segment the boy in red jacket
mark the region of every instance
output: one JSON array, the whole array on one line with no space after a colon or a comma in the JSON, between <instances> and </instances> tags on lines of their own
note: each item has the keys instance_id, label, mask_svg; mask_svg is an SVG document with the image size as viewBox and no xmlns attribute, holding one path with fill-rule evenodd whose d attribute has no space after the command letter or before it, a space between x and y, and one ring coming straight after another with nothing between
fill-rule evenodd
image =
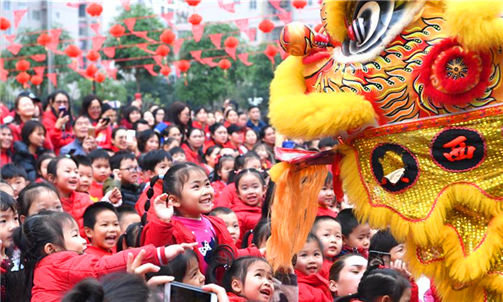
<instances>
[{"instance_id":1,"label":"boy in red jacket","mask_svg":"<svg viewBox=\"0 0 503 302\"><path fill-rule=\"evenodd\" d=\"M120 232L120 226L117 212L112 204L107 202L98 202L89 206L84 213L84 230L87 237L91 243L87 248L85 252L100 256L111 255L115 252L118 239Z\"/></svg>"},{"instance_id":2,"label":"boy in red jacket","mask_svg":"<svg viewBox=\"0 0 503 302\"><path fill-rule=\"evenodd\" d=\"M341 226L337 220L329 216L321 216L316 218L316 219L310 232L315 235L319 239L323 246L323 252L324 260L322 268L320 272L321 276L328 280L329 278L329 272L334 260L338 256L342 249L342 235Z\"/></svg>"},{"instance_id":3,"label":"boy in red jacket","mask_svg":"<svg viewBox=\"0 0 503 302\"><path fill-rule=\"evenodd\" d=\"M110 156L107 151L101 149L97 149L90 152L88 156L91 161L93 180L90 187L89 191L90 197L97 200L101 200L103 196L103 184L105 181L112 173L109 162Z\"/></svg>"}]
</instances>

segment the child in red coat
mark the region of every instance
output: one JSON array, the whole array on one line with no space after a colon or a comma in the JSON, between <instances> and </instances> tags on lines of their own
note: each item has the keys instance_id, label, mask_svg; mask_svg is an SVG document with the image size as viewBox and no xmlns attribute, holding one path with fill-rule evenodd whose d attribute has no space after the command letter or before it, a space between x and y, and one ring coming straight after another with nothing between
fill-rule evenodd
<instances>
[{"instance_id":1,"label":"child in red coat","mask_svg":"<svg viewBox=\"0 0 503 302\"><path fill-rule=\"evenodd\" d=\"M214 208L219 207L225 207L230 208L230 203L221 201L221 196L223 191L226 187L228 185L229 177L230 172L234 169L234 158L229 155L225 155L219 158L218 157L215 167L212 181L211 185L214 190Z\"/></svg>"},{"instance_id":2,"label":"child in red coat","mask_svg":"<svg viewBox=\"0 0 503 302\"><path fill-rule=\"evenodd\" d=\"M259 171L254 169L246 169L239 172L235 178L235 183L237 194L239 198L231 208L237 215L240 228L240 242L243 238L247 231L253 230L262 216L262 210L261 208L266 190L266 186L265 181Z\"/></svg>"},{"instance_id":3,"label":"child in red coat","mask_svg":"<svg viewBox=\"0 0 503 302\"><path fill-rule=\"evenodd\" d=\"M86 236L91 244L86 248L86 253L91 253L101 257L114 254L116 250L116 247L120 233L121 233L117 211L111 203L107 202L96 202L88 207L85 212L83 217L84 221L84 229Z\"/></svg>"},{"instance_id":4,"label":"child in red coat","mask_svg":"<svg viewBox=\"0 0 503 302\"><path fill-rule=\"evenodd\" d=\"M332 296L329 287L328 281L319 274L323 264L323 246L317 237L311 234L310 233L305 244L301 251L294 256L293 262L296 274L298 278L299 294L299 302L332 302Z\"/></svg>"},{"instance_id":5,"label":"child in red coat","mask_svg":"<svg viewBox=\"0 0 503 302\"><path fill-rule=\"evenodd\" d=\"M21 247L21 264L24 268L23 273L26 277L33 276L33 279L27 278L29 284L18 284L19 288L15 289L20 301L39 301L43 302L60 301L65 293L83 279L91 277L98 278L106 274L126 270L129 254L136 256L141 252L143 256L142 263L165 264L186 249L191 249L193 245L173 246L156 248L152 246L146 246L118 253L108 257L100 257L90 254L83 254L86 247L86 241L81 237L76 223L72 217L66 213L56 212L46 212L29 217L22 226L22 230L18 231L15 235L16 244Z\"/></svg>"},{"instance_id":6,"label":"child in red coat","mask_svg":"<svg viewBox=\"0 0 503 302\"><path fill-rule=\"evenodd\" d=\"M329 278L329 272L332 265L335 259L340 253L342 249L342 235L341 226L337 220L329 216L321 216L316 218L316 219L310 232L315 235L319 239L323 246L323 252L324 260L322 268L320 272L321 276L328 280Z\"/></svg>"},{"instance_id":7,"label":"child in red coat","mask_svg":"<svg viewBox=\"0 0 503 302\"><path fill-rule=\"evenodd\" d=\"M198 242L197 249L201 267L201 271L205 272L210 260L212 252L218 245L227 245L232 248L235 255L244 255L252 253L260 257L261 253L258 249L249 249L238 252L233 246L233 241L223 221L219 218L203 215L211 211L214 193L204 169L192 163L177 163L168 171L164 177L164 193L156 198L153 205L157 216L145 226L142 236L143 244L152 244L160 246L185 242L189 243Z\"/></svg>"},{"instance_id":8,"label":"child in red coat","mask_svg":"<svg viewBox=\"0 0 503 302\"><path fill-rule=\"evenodd\" d=\"M330 207L332 206L335 201L335 194L333 188L333 178L332 173L328 172L324 185L320 191L318 195L318 203L319 207L318 208L317 217L324 216L329 216L336 219L337 213L333 211Z\"/></svg>"}]
</instances>

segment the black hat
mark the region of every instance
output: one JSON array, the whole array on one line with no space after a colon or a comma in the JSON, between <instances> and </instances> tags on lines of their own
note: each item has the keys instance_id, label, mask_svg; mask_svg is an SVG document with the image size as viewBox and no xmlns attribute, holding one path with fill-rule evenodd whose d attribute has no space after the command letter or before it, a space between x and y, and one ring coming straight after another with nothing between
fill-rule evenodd
<instances>
[{"instance_id":1,"label":"black hat","mask_svg":"<svg viewBox=\"0 0 503 302\"><path fill-rule=\"evenodd\" d=\"M28 90L24 91L22 91L18 96L26 97L30 98L33 102L41 102L41 99L36 96L35 94Z\"/></svg>"}]
</instances>

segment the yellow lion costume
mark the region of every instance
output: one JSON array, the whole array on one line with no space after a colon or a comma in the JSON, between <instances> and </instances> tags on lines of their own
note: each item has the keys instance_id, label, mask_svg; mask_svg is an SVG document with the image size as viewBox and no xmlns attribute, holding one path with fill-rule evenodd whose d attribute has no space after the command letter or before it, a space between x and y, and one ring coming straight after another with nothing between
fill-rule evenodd
<instances>
[{"instance_id":1,"label":"yellow lion costume","mask_svg":"<svg viewBox=\"0 0 503 302\"><path fill-rule=\"evenodd\" d=\"M336 158L341 167L337 172L360 220L368 221L372 228L389 228L395 237L406 242L408 259L415 276L423 274L431 278L444 301L503 301L503 104L502 70L503 56L503 1L347 1L325 0L321 7L322 31L317 34L301 23L289 24L283 31L279 42L290 55L278 68L271 86L270 119L275 128L285 136L309 139L321 137L337 137L340 142ZM272 211L272 236L268 243L268 256L276 269L288 265L292 255L302 247L316 214L316 198L326 172L325 167L283 163L271 169L271 177L277 182L276 195Z\"/></svg>"}]
</instances>

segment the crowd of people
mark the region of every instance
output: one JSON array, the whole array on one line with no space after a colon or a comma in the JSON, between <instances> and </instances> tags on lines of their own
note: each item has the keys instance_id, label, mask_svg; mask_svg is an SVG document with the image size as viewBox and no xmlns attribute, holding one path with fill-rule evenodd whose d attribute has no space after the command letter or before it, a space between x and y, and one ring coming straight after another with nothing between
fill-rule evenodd
<instances>
[{"instance_id":1,"label":"crowd of people","mask_svg":"<svg viewBox=\"0 0 503 302\"><path fill-rule=\"evenodd\" d=\"M275 164L274 149L276 145L314 151L332 149L336 145L333 139L280 141L273 128L264 121L256 105L241 111L234 102L226 101L220 110L210 111L203 107L193 108L177 101L167 107L156 105L146 109L139 94L125 107L114 101L103 101L96 95L84 96L80 110L74 110L71 99L66 91L54 91L44 102L27 90L16 98L12 110L0 105L0 149L1 153L0 214L2 301L158 301L157 286L174 280L215 293L220 301L358 301L371 302L435 301L434 288L423 295L403 261L404 247L387 230L373 231L367 224L358 222L349 204L335 200L332 175L327 172L325 184L318 196L319 208L316 220L302 250L293 257L291 267L275 272L266 259L266 242L271 235L270 206L274 201L274 185L267 171Z\"/></svg>"}]
</instances>

